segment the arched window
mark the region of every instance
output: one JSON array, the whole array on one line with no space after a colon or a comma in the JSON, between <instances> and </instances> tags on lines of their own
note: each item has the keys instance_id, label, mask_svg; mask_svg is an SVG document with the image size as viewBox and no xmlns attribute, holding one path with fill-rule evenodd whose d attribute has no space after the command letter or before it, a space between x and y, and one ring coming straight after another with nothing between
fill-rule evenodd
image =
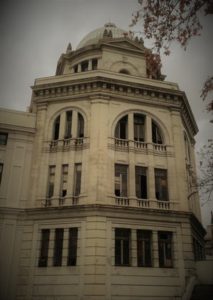
<instances>
[{"instance_id":1,"label":"arched window","mask_svg":"<svg viewBox=\"0 0 213 300\"><path fill-rule=\"evenodd\" d=\"M126 69L122 69L118 72L120 73L130 75L129 71Z\"/></svg>"},{"instance_id":2,"label":"arched window","mask_svg":"<svg viewBox=\"0 0 213 300\"><path fill-rule=\"evenodd\" d=\"M58 140L59 139L59 135L60 123L60 114L56 119L54 123L53 134L53 138L54 140Z\"/></svg>"},{"instance_id":3,"label":"arched window","mask_svg":"<svg viewBox=\"0 0 213 300\"><path fill-rule=\"evenodd\" d=\"M163 141L161 132L157 124L153 121L152 122L152 142L158 144L163 144Z\"/></svg>"},{"instance_id":4,"label":"arched window","mask_svg":"<svg viewBox=\"0 0 213 300\"><path fill-rule=\"evenodd\" d=\"M77 137L84 137L84 121L83 117L79 112L78 115L78 128Z\"/></svg>"},{"instance_id":5,"label":"arched window","mask_svg":"<svg viewBox=\"0 0 213 300\"><path fill-rule=\"evenodd\" d=\"M127 128L128 120L128 116L125 116L121 118L118 122L115 129L115 137L121 139L127 139Z\"/></svg>"}]
</instances>

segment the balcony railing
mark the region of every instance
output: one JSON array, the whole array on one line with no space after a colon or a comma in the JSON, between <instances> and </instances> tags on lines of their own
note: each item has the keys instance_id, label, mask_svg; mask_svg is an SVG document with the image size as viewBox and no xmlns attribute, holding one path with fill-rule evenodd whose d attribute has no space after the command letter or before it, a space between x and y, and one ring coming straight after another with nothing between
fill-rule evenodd
<instances>
[{"instance_id":1,"label":"balcony railing","mask_svg":"<svg viewBox=\"0 0 213 300\"><path fill-rule=\"evenodd\" d=\"M123 139L115 138L110 138L111 142L110 141L109 147L114 149L118 151L127 151L131 150L139 152L147 152L145 153L152 152L158 154L164 154L164 156L167 152L167 145L151 143L144 142L132 140Z\"/></svg>"},{"instance_id":2,"label":"balcony railing","mask_svg":"<svg viewBox=\"0 0 213 300\"><path fill-rule=\"evenodd\" d=\"M114 199L114 204L120 206L138 207L140 208L151 209L170 210L178 210L179 208L179 203L174 201L162 201L154 199L141 199L137 198L119 197L115 196Z\"/></svg>"},{"instance_id":3,"label":"balcony railing","mask_svg":"<svg viewBox=\"0 0 213 300\"><path fill-rule=\"evenodd\" d=\"M86 145L88 145L86 137L81 137L79 138L73 138L57 140L53 140L48 142L49 144L48 150L51 152L62 151L66 151L71 149L76 150L80 150L86 148Z\"/></svg>"},{"instance_id":4,"label":"balcony railing","mask_svg":"<svg viewBox=\"0 0 213 300\"><path fill-rule=\"evenodd\" d=\"M47 207L51 207L66 206L70 206L79 205L80 200L80 196L72 196L70 197L53 197L44 199L44 206Z\"/></svg>"}]
</instances>

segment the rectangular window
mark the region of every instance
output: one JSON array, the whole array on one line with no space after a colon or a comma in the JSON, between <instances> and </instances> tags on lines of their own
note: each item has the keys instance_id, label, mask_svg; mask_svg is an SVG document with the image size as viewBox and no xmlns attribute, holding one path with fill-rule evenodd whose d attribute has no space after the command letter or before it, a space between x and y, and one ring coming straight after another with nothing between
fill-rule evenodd
<instances>
[{"instance_id":1,"label":"rectangular window","mask_svg":"<svg viewBox=\"0 0 213 300\"><path fill-rule=\"evenodd\" d=\"M130 264L130 244L131 234L131 230L129 229L116 228L115 231L115 265L120 266L129 266Z\"/></svg>"},{"instance_id":2,"label":"rectangular window","mask_svg":"<svg viewBox=\"0 0 213 300\"><path fill-rule=\"evenodd\" d=\"M88 61L85 61L81 63L81 71L83 72L88 71Z\"/></svg>"},{"instance_id":3,"label":"rectangular window","mask_svg":"<svg viewBox=\"0 0 213 300\"><path fill-rule=\"evenodd\" d=\"M62 261L63 243L63 239L64 229L62 228L58 228L56 229L55 230L55 236L54 247L53 262L53 266L60 266L62 265Z\"/></svg>"},{"instance_id":4,"label":"rectangular window","mask_svg":"<svg viewBox=\"0 0 213 300\"><path fill-rule=\"evenodd\" d=\"M159 266L161 267L170 268L173 266L172 255L172 233L170 232L158 232L158 243L159 261Z\"/></svg>"},{"instance_id":5,"label":"rectangular window","mask_svg":"<svg viewBox=\"0 0 213 300\"><path fill-rule=\"evenodd\" d=\"M137 258L138 266L145 267L151 267L152 265L152 246L151 248L152 242L152 232L147 230L137 230Z\"/></svg>"},{"instance_id":6,"label":"rectangular window","mask_svg":"<svg viewBox=\"0 0 213 300\"><path fill-rule=\"evenodd\" d=\"M0 184L1 184L3 172L3 163L0 163Z\"/></svg>"},{"instance_id":7,"label":"rectangular window","mask_svg":"<svg viewBox=\"0 0 213 300\"><path fill-rule=\"evenodd\" d=\"M204 248L198 241L198 240L193 237L193 247L194 257L195 261L198 261L205 260L205 253Z\"/></svg>"},{"instance_id":8,"label":"rectangular window","mask_svg":"<svg viewBox=\"0 0 213 300\"><path fill-rule=\"evenodd\" d=\"M47 267L48 259L48 252L49 244L50 230L48 229L42 229L41 234L41 239L40 252L38 266L41 267Z\"/></svg>"},{"instance_id":9,"label":"rectangular window","mask_svg":"<svg viewBox=\"0 0 213 300\"><path fill-rule=\"evenodd\" d=\"M76 197L80 195L81 189L81 178L82 168L82 164L78 163L75 164L74 179L74 187L73 192L74 190L74 196L76 196Z\"/></svg>"},{"instance_id":10,"label":"rectangular window","mask_svg":"<svg viewBox=\"0 0 213 300\"><path fill-rule=\"evenodd\" d=\"M115 164L115 195L119 197L127 197L128 192L127 185L127 178L128 166L125 165Z\"/></svg>"},{"instance_id":11,"label":"rectangular window","mask_svg":"<svg viewBox=\"0 0 213 300\"><path fill-rule=\"evenodd\" d=\"M98 60L96 59L92 59L92 70L97 70Z\"/></svg>"},{"instance_id":12,"label":"rectangular window","mask_svg":"<svg viewBox=\"0 0 213 300\"><path fill-rule=\"evenodd\" d=\"M167 178L167 170L161 169L155 169L155 187L156 199L159 200L164 201L168 201L168 195Z\"/></svg>"},{"instance_id":13,"label":"rectangular window","mask_svg":"<svg viewBox=\"0 0 213 300\"><path fill-rule=\"evenodd\" d=\"M66 124L65 135L65 139L68 139L72 137L71 130L72 132L72 111L67 111L66 114Z\"/></svg>"},{"instance_id":14,"label":"rectangular window","mask_svg":"<svg viewBox=\"0 0 213 300\"><path fill-rule=\"evenodd\" d=\"M136 166L135 170L136 190L136 197L140 199L147 199L147 169L144 167L142 167Z\"/></svg>"},{"instance_id":15,"label":"rectangular window","mask_svg":"<svg viewBox=\"0 0 213 300\"><path fill-rule=\"evenodd\" d=\"M68 256L67 265L70 266L75 266L77 262L77 246L78 232L78 228L70 228L69 231L69 237L68 252Z\"/></svg>"},{"instance_id":16,"label":"rectangular window","mask_svg":"<svg viewBox=\"0 0 213 300\"><path fill-rule=\"evenodd\" d=\"M134 140L137 141L144 142L145 140L145 117L142 115L138 114L134 114Z\"/></svg>"},{"instance_id":17,"label":"rectangular window","mask_svg":"<svg viewBox=\"0 0 213 300\"><path fill-rule=\"evenodd\" d=\"M60 195L61 197L65 197L67 194L67 188L68 172L68 166L69 165L66 164L62 165L61 178L61 184Z\"/></svg>"},{"instance_id":18,"label":"rectangular window","mask_svg":"<svg viewBox=\"0 0 213 300\"><path fill-rule=\"evenodd\" d=\"M7 144L8 134L9 133L6 133L0 132L0 145L6 145Z\"/></svg>"},{"instance_id":19,"label":"rectangular window","mask_svg":"<svg viewBox=\"0 0 213 300\"><path fill-rule=\"evenodd\" d=\"M78 130L77 137L81 138L84 137L84 121L83 117L79 112L78 114Z\"/></svg>"},{"instance_id":20,"label":"rectangular window","mask_svg":"<svg viewBox=\"0 0 213 300\"><path fill-rule=\"evenodd\" d=\"M55 172L55 166L49 166L49 171L48 186L47 197L49 198L53 197L54 193L54 188Z\"/></svg>"}]
</instances>

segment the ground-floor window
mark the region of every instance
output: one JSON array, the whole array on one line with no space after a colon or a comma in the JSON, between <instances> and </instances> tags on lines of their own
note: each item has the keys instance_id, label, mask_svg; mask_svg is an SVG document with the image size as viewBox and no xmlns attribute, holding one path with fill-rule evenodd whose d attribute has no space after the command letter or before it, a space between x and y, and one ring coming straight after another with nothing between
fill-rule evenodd
<instances>
[{"instance_id":1,"label":"ground-floor window","mask_svg":"<svg viewBox=\"0 0 213 300\"><path fill-rule=\"evenodd\" d=\"M159 262L159 266L162 267L171 267L173 266L172 253L172 233L170 232L158 232L158 244Z\"/></svg>"},{"instance_id":2,"label":"ground-floor window","mask_svg":"<svg viewBox=\"0 0 213 300\"><path fill-rule=\"evenodd\" d=\"M137 264L138 266L147 267L151 267L152 265L152 232L147 230L137 230Z\"/></svg>"},{"instance_id":3,"label":"ground-floor window","mask_svg":"<svg viewBox=\"0 0 213 300\"><path fill-rule=\"evenodd\" d=\"M131 229L117 228L115 230L115 265L120 266L126 266L130 265L130 247Z\"/></svg>"}]
</instances>

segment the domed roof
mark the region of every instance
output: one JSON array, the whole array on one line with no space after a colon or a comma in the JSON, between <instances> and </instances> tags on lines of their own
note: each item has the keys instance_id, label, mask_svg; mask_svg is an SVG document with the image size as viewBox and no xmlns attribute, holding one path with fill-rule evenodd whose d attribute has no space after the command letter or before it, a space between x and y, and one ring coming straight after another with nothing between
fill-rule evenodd
<instances>
[{"instance_id":1,"label":"domed roof","mask_svg":"<svg viewBox=\"0 0 213 300\"><path fill-rule=\"evenodd\" d=\"M85 36L78 45L77 48L77 49L90 45L96 44L100 41L98 40L105 38L103 37L117 38L126 37L124 36L130 37L129 33L126 31L117 27L116 26L115 24L111 23L106 23L103 27L96 29Z\"/></svg>"}]
</instances>

